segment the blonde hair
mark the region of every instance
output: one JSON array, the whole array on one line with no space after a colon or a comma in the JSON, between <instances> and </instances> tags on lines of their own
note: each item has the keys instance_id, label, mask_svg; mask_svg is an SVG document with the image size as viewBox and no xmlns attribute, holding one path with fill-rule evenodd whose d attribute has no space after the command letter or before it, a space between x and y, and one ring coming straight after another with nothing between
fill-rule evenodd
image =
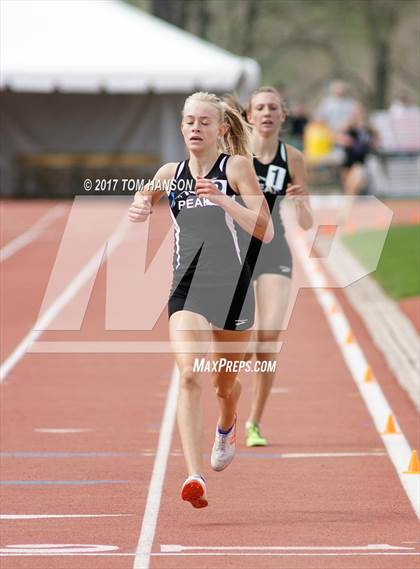
<instances>
[{"instance_id":1,"label":"blonde hair","mask_svg":"<svg viewBox=\"0 0 420 569\"><path fill-rule=\"evenodd\" d=\"M250 97L248 107L248 112L251 112L252 102L253 98L258 94L267 92L275 95L279 100L281 108L284 114L288 115L289 110L285 101L278 89L272 86L262 86L253 91Z\"/></svg>"},{"instance_id":2,"label":"blonde hair","mask_svg":"<svg viewBox=\"0 0 420 569\"><path fill-rule=\"evenodd\" d=\"M246 123L248 124L247 117L247 112L239 100L239 99L236 94L229 93L225 93L222 97L222 100L238 112Z\"/></svg>"},{"instance_id":3,"label":"blonde hair","mask_svg":"<svg viewBox=\"0 0 420 569\"><path fill-rule=\"evenodd\" d=\"M218 140L218 148L223 152L232 155L241 155L252 160L251 139L251 133L250 128L239 112L214 94L206 92L196 92L186 98L182 113L184 116L186 107L190 102L195 101L208 103L212 105L218 110L220 124L227 124L227 129L222 138Z\"/></svg>"}]
</instances>

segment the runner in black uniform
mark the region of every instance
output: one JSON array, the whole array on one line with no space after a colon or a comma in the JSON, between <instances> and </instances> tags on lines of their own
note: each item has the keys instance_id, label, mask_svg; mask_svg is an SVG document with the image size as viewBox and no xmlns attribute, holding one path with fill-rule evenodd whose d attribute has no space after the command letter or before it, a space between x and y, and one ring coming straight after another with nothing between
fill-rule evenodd
<instances>
[{"instance_id":1,"label":"runner in black uniform","mask_svg":"<svg viewBox=\"0 0 420 569\"><path fill-rule=\"evenodd\" d=\"M213 470L222 470L230 464L235 453L236 409L241 390L234 364L243 360L251 333L249 329L253 320L253 297L249 269L239 255L238 236L243 230L269 243L274 233L268 207L261 194L251 160L249 133L247 126L239 114L214 95L206 93L196 93L187 99L184 106L181 130L190 156L188 161L163 165L155 176L156 183L171 183L168 194L174 225L173 281L169 301L169 330L180 375L180 388L178 400L178 424L189 475L182 487L181 497L198 509L207 506L206 486L202 474L202 417L200 404L201 388L200 375L194 367L195 359L206 356L211 339L215 345L213 361L227 361L232 367L219 368L213 376L220 412L211 459ZM130 221L145 221L151 213L151 208L163 195L164 191L155 191L148 185L145 192L138 193L129 211ZM243 342L243 353L231 353L230 342Z\"/></svg>"},{"instance_id":2,"label":"runner in black uniform","mask_svg":"<svg viewBox=\"0 0 420 569\"><path fill-rule=\"evenodd\" d=\"M175 243L173 259L173 280L168 308L169 316L180 310L189 310L203 315L209 323L226 330L246 330L253 326L254 318L254 300L252 290L249 286L251 275L247 264L241 258L238 240L249 240L248 234L221 208L198 196L195 191L195 181L189 169L189 159L178 164L175 176L174 186L169 195L171 211L175 227ZM226 168L229 156L222 152L205 178L211 179L223 193L235 200L237 195L227 181Z\"/></svg>"},{"instance_id":3,"label":"runner in black uniform","mask_svg":"<svg viewBox=\"0 0 420 569\"><path fill-rule=\"evenodd\" d=\"M253 160L254 166L262 192L263 192L269 207L274 227L274 239L269 243L262 247L262 242L252 237L246 255L246 259L251 269L253 281L263 274L280 274L290 279L292 275L292 256L285 235L285 230L281 215L281 205L288 186L292 181L288 166L286 144L278 139L278 146L273 160L268 164L260 162L255 155ZM246 251L246 242L242 247L242 252Z\"/></svg>"},{"instance_id":4,"label":"runner in black uniform","mask_svg":"<svg viewBox=\"0 0 420 569\"><path fill-rule=\"evenodd\" d=\"M359 195L364 190L368 184L368 177L366 165L366 160L370 154L374 151L378 141L378 137L377 133L370 123L366 111L361 103L355 103L353 113L351 119L342 128L337 134L336 140L343 148L345 154L341 172L342 182L345 194L349 196ZM352 199L346 200L345 214L344 219L351 209Z\"/></svg>"},{"instance_id":5,"label":"runner in black uniform","mask_svg":"<svg viewBox=\"0 0 420 569\"><path fill-rule=\"evenodd\" d=\"M295 148L279 140L279 133L286 116L285 106L278 91L272 87L260 87L251 97L247 115L248 121L253 125L252 142L255 168L261 188L271 211L275 234L273 240L268 244L263 244L252 238L249 247L241 243L241 250L251 268L256 298L258 321L258 329L255 334L257 360L275 362L278 354L273 351L278 340L287 308L292 272L292 258L286 238L280 210L281 204L285 197L290 198L295 202L298 222L304 230L312 226L312 216L309 202L305 167L302 153ZM246 426L246 446L266 446L268 441L260 434L259 425L271 388L276 372L257 372L254 377L253 396L250 413Z\"/></svg>"}]
</instances>

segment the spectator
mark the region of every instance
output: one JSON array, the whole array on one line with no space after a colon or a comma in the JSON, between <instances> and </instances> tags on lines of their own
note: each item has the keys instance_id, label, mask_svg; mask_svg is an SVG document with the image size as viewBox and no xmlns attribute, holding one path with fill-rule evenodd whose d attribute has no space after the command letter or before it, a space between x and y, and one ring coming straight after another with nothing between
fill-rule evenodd
<instances>
[{"instance_id":1,"label":"spectator","mask_svg":"<svg viewBox=\"0 0 420 569\"><path fill-rule=\"evenodd\" d=\"M365 165L366 159L371 152L377 147L378 137L376 132L369 123L365 109L360 103L356 103L354 109L351 119L341 130L336 136L336 140L344 149L344 162L342 168L341 175L345 195L358 195L364 190L367 184L367 173Z\"/></svg>"},{"instance_id":2,"label":"spectator","mask_svg":"<svg viewBox=\"0 0 420 569\"><path fill-rule=\"evenodd\" d=\"M395 141L395 145L398 151L403 152L418 152L420 149L420 108L413 104L409 95L403 92L393 101L389 109L390 126L394 134Z\"/></svg>"},{"instance_id":3,"label":"spectator","mask_svg":"<svg viewBox=\"0 0 420 569\"><path fill-rule=\"evenodd\" d=\"M292 110L288 118L289 135L290 143L296 147L301 150L303 149L303 140L305 128L309 121L308 112L305 104L301 102L297 102L292 108Z\"/></svg>"},{"instance_id":4,"label":"spectator","mask_svg":"<svg viewBox=\"0 0 420 569\"><path fill-rule=\"evenodd\" d=\"M356 101L349 96L349 88L348 84L340 80L337 80L330 83L328 90L328 96L321 102L317 112L317 118L325 121L334 133L337 133L351 118L355 109Z\"/></svg>"},{"instance_id":5,"label":"spectator","mask_svg":"<svg viewBox=\"0 0 420 569\"><path fill-rule=\"evenodd\" d=\"M331 164L334 162L331 158L333 149L334 139L333 133L325 121L315 118L306 126L304 134L304 153L306 159L310 165L326 165Z\"/></svg>"},{"instance_id":6,"label":"spectator","mask_svg":"<svg viewBox=\"0 0 420 569\"><path fill-rule=\"evenodd\" d=\"M399 118L408 112L418 112L418 107L413 103L409 94L405 92L400 92L396 97L391 104L389 110L392 116Z\"/></svg>"}]
</instances>

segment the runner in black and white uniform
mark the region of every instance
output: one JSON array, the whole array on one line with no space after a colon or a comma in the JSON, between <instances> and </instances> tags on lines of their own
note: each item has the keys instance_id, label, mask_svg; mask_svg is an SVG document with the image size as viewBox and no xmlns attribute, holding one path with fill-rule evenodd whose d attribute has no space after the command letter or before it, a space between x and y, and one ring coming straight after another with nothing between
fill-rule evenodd
<instances>
[{"instance_id":1,"label":"runner in black and white uniform","mask_svg":"<svg viewBox=\"0 0 420 569\"><path fill-rule=\"evenodd\" d=\"M168 307L169 316L180 310L188 310L203 315L209 323L226 330L246 330L253 326L254 318L254 301L252 289L249 285L251 276L247 263L242 260L239 247L239 240L243 240L246 233L223 209L204 198L197 196L195 189L195 181L190 171L188 159L178 164L173 185L169 197L174 226L173 280ZM218 187L221 192L235 200L237 193L230 187L225 170L230 156L222 152L205 178L210 179Z\"/></svg>"},{"instance_id":2,"label":"runner in black and white uniform","mask_svg":"<svg viewBox=\"0 0 420 569\"><path fill-rule=\"evenodd\" d=\"M280 140L273 160L268 164L259 161L257 157L253 158L254 166L261 189L268 203L274 227L274 239L266 245L252 236L247 250L246 251L247 235L245 243L241 246L242 254L246 253L246 257L252 273L252 279L255 280L263 274L278 274L290 279L292 275L292 257L289 246L285 237L285 231L281 214L281 205L288 186L292 181L288 166L286 144Z\"/></svg>"},{"instance_id":3,"label":"runner in black and white uniform","mask_svg":"<svg viewBox=\"0 0 420 569\"><path fill-rule=\"evenodd\" d=\"M246 115L249 122L252 126L252 146L254 157L254 165L262 191L269 206L275 231L274 239L266 245L252 238L248 248L246 244L241 244L242 254L250 264L256 299L258 327L254 334L257 347L255 353L257 360L272 362L277 361L277 353L273 350L280 334L288 303L292 273L292 257L285 235L281 214L281 204L286 197L295 203L298 223L304 230L312 226L312 216L308 195L307 180L303 155L299 150L279 140L281 126L287 116L281 94L274 87L261 87L252 94ZM257 372L254 377L253 393L250 414L245 426L247 446L266 446L268 441L261 435L259 424L275 377L275 372ZM228 96L227 100L232 103L232 99Z\"/></svg>"},{"instance_id":4,"label":"runner in black and white uniform","mask_svg":"<svg viewBox=\"0 0 420 569\"><path fill-rule=\"evenodd\" d=\"M169 332L180 377L177 420L189 476L182 486L181 497L198 509L208 505L202 462L203 425L200 401L202 377L194 365L197 358L206 357L209 348L213 347L212 361L216 364L224 360L230 366L218 367L213 377L220 412L211 457L212 468L217 471L225 469L231 462L235 454L236 410L241 390L241 386L234 366L243 360L251 334L254 310L253 295L248 268L239 255L238 234L243 231L266 242L272 239L274 232L268 207L260 191L252 164L249 132L246 124L239 114L214 95L206 93L195 93L185 101L181 129L189 154L189 160L165 165L157 172L154 181L164 184L170 182L169 198L174 227L173 281L168 305L169 317ZM129 220L136 222L146 220L156 202L164 195L164 191L155 191L147 184L145 192L139 192L129 210Z\"/></svg>"}]
</instances>

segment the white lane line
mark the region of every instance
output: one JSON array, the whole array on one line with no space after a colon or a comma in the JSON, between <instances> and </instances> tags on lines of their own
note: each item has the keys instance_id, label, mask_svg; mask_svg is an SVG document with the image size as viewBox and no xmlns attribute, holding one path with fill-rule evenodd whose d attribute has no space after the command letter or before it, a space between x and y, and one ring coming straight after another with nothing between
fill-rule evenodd
<instances>
[{"instance_id":1,"label":"white lane line","mask_svg":"<svg viewBox=\"0 0 420 569\"><path fill-rule=\"evenodd\" d=\"M102 457L104 458L120 456L143 456L152 457L156 456L155 451L149 450L144 450L133 453L105 452L97 452L93 451L87 452L66 452L58 451L54 452L20 451L0 451L0 459L17 459L25 458L30 459L34 458L39 459L62 458L95 458ZM314 453L272 453L253 451L243 451L237 453L238 459L245 459L278 460L289 459L336 458L378 457L383 457L388 455L385 451L361 452ZM182 451L174 451L169 453L169 456L176 457L183 457Z\"/></svg>"},{"instance_id":2,"label":"white lane line","mask_svg":"<svg viewBox=\"0 0 420 569\"><path fill-rule=\"evenodd\" d=\"M109 545L83 544L12 544L0 549L0 554L24 556L35 555L64 555L91 554L95 555L118 550L119 546Z\"/></svg>"},{"instance_id":3,"label":"white lane line","mask_svg":"<svg viewBox=\"0 0 420 569\"><path fill-rule=\"evenodd\" d=\"M62 205L56 205L39 219L26 231L8 243L0 249L0 262L3 262L36 239L42 232L44 230L56 220L63 216L66 210L66 207Z\"/></svg>"},{"instance_id":4,"label":"white lane line","mask_svg":"<svg viewBox=\"0 0 420 569\"><path fill-rule=\"evenodd\" d=\"M104 253L104 246L106 246L108 257L122 241L129 222L124 219L110 237L105 245L100 247L98 251L73 279L65 289L37 321L32 329L3 363L0 367L0 382L1 384L11 370L25 354L32 345L69 301L76 295L79 290L97 270L99 265L105 260Z\"/></svg>"},{"instance_id":5,"label":"white lane line","mask_svg":"<svg viewBox=\"0 0 420 569\"><path fill-rule=\"evenodd\" d=\"M377 451L373 452L351 452L347 453L343 452L331 453L288 453L281 456L284 458L334 458L355 457L378 456L384 456L387 454L382 451Z\"/></svg>"},{"instance_id":6,"label":"white lane line","mask_svg":"<svg viewBox=\"0 0 420 569\"><path fill-rule=\"evenodd\" d=\"M320 262L316 259L309 257L309 250L302 237L298 236L294 241L296 251L316 297L323 311L352 377L373 420L375 426L381 437L390 458L398 474L401 483L407 495L418 518L420 518L420 482L418 474L405 474L410 460L411 449L396 419L395 424L398 434L383 434L388 416L395 415L390 406L377 381L364 381L369 366L365 356L352 331L349 323L335 295L328 287Z\"/></svg>"},{"instance_id":7,"label":"white lane line","mask_svg":"<svg viewBox=\"0 0 420 569\"><path fill-rule=\"evenodd\" d=\"M253 458L259 457L264 458L294 459L319 458L349 458L373 456L381 457L386 455L385 451L363 452L348 452L326 453L267 453L256 451L245 451L237 453L238 457Z\"/></svg>"},{"instance_id":8,"label":"white lane line","mask_svg":"<svg viewBox=\"0 0 420 569\"><path fill-rule=\"evenodd\" d=\"M399 552L391 551L379 552L374 551L370 552L324 552L320 553L304 552L200 552L162 553L150 553L150 557L220 557L222 556L259 557L350 557L401 556L420 556L420 552L409 552L403 551ZM0 557L23 557L56 556L62 557L66 556L79 557L77 556L104 557L134 557L135 553L32 553L12 553L12 549L8 550L6 545L6 548L0 549Z\"/></svg>"},{"instance_id":9,"label":"white lane line","mask_svg":"<svg viewBox=\"0 0 420 569\"><path fill-rule=\"evenodd\" d=\"M187 546L171 544L161 544L161 552L168 553L174 553L184 551L191 551L195 550L208 551L292 551L304 551L308 550L313 551L353 551L376 550L402 550L413 551L414 547L399 546L395 546L387 544L371 544L364 546Z\"/></svg>"},{"instance_id":10,"label":"white lane line","mask_svg":"<svg viewBox=\"0 0 420 569\"><path fill-rule=\"evenodd\" d=\"M175 365L172 374L161 426L159 440L145 508L141 530L134 561L133 569L148 569L160 505L162 491L166 469L168 457L170 450L175 421L178 389L179 385L179 374L178 369Z\"/></svg>"},{"instance_id":11,"label":"white lane line","mask_svg":"<svg viewBox=\"0 0 420 569\"><path fill-rule=\"evenodd\" d=\"M181 341L177 342L176 346L170 341L110 341L42 341L34 342L30 350L31 353L103 353L174 353L178 352L189 353L206 353L208 349L208 342L187 342ZM229 349L229 353L243 353L245 348L252 349L252 343L245 343L241 341L228 343L218 342L213 351L216 353L226 353ZM262 352L279 354L282 343L278 342L259 350L261 354Z\"/></svg>"},{"instance_id":12,"label":"white lane line","mask_svg":"<svg viewBox=\"0 0 420 569\"><path fill-rule=\"evenodd\" d=\"M134 514L69 514L29 514L23 514L19 515L15 514L0 514L0 520L21 520L44 519L49 519L72 518L91 518L114 517L119 517L134 516Z\"/></svg>"},{"instance_id":13,"label":"white lane line","mask_svg":"<svg viewBox=\"0 0 420 569\"><path fill-rule=\"evenodd\" d=\"M159 553L153 553L152 556L183 556L187 557L198 556L206 557L211 556L261 556L284 557L352 557L361 556L365 557L376 556L420 556L420 552L394 551L387 551L381 552L374 551L370 552L297 552L203 552Z\"/></svg>"}]
</instances>

